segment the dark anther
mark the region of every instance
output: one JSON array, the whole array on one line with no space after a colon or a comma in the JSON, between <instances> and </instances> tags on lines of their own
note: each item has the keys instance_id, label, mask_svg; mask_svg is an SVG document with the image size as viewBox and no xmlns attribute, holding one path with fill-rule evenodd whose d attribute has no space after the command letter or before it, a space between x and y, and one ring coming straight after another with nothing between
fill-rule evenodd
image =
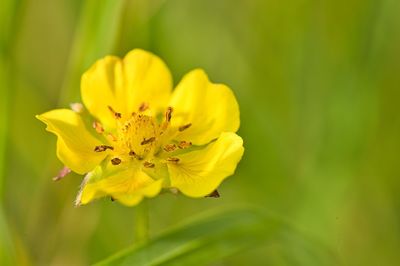
<instances>
[{"instance_id":1,"label":"dark anther","mask_svg":"<svg viewBox=\"0 0 400 266\"><path fill-rule=\"evenodd\" d=\"M165 118L167 122L171 122L170 121L172 117L173 108L172 107L168 107L165 114Z\"/></svg>"},{"instance_id":2,"label":"dark anther","mask_svg":"<svg viewBox=\"0 0 400 266\"><path fill-rule=\"evenodd\" d=\"M127 123L125 123L124 128L125 131L128 131L131 126L131 123L129 122Z\"/></svg>"},{"instance_id":3,"label":"dark anther","mask_svg":"<svg viewBox=\"0 0 400 266\"><path fill-rule=\"evenodd\" d=\"M129 156L130 156L138 160L143 160L143 157L140 156L133 151L131 151L129 152Z\"/></svg>"},{"instance_id":4,"label":"dark anther","mask_svg":"<svg viewBox=\"0 0 400 266\"><path fill-rule=\"evenodd\" d=\"M93 127L96 131L96 132L100 134L104 132L104 129L100 123L96 121L93 122Z\"/></svg>"},{"instance_id":5,"label":"dark anther","mask_svg":"<svg viewBox=\"0 0 400 266\"><path fill-rule=\"evenodd\" d=\"M190 127L192 124L190 123L179 127L178 129L179 131L183 131Z\"/></svg>"},{"instance_id":6,"label":"dark anther","mask_svg":"<svg viewBox=\"0 0 400 266\"><path fill-rule=\"evenodd\" d=\"M178 163L180 159L178 158L171 157L166 159L168 160L166 161L173 163Z\"/></svg>"},{"instance_id":7,"label":"dark anther","mask_svg":"<svg viewBox=\"0 0 400 266\"><path fill-rule=\"evenodd\" d=\"M111 195L110 199L113 203L115 200Z\"/></svg>"},{"instance_id":8,"label":"dark anther","mask_svg":"<svg viewBox=\"0 0 400 266\"><path fill-rule=\"evenodd\" d=\"M155 166L155 164L153 163L147 162L147 161L143 163L144 167L149 168L154 168Z\"/></svg>"},{"instance_id":9,"label":"dark anther","mask_svg":"<svg viewBox=\"0 0 400 266\"><path fill-rule=\"evenodd\" d=\"M120 159L116 157L117 158L113 158L111 161L112 164L115 165L119 165L121 163L121 159Z\"/></svg>"},{"instance_id":10,"label":"dark anther","mask_svg":"<svg viewBox=\"0 0 400 266\"><path fill-rule=\"evenodd\" d=\"M189 147L193 144L191 142L183 141L181 141L178 145L178 146L180 149L184 149Z\"/></svg>"},{"instance_id":11,"label":"dark anther","mask_svg":"<svg viewBox=\"0 0 400 266\"><path fill-rule=\"evenodd\" d=\"M94 149L95 152L102 152L107 150L108 149L112 150L115 149L111 146L105 145L98 145L100 146L96 146Z\"/></svg>"},{"instance_id":12,"label":"dark anther","mask_svg":"<svg viewBox=\"0 0 400 266\"><path fill-rule=\"evenodd\" d=\"M145 145L151 143L155 140L155 137L150 137L152 138L146 139L144 138L142 142L141 141L141 145Z\"/></svg>"},{"instance_id":13,"label":"dark anther","mask_svg":"<svg viewBox=\"0 0 400 266\"><path fill-rule=\"evenodd\" d=\"M174 144L168 144L166 145L165 145L163 149L167 152L171 152L175 150L176 149L176 145Z\"/></svg>"},{"instance_id":14,"label":"dark anther","mask_svg":"<svg viewBox=\"0 0 400 266\"><path fill-rule=\"evenodd\" d=\"M219 198L220 196L219 192L216 190L213 191L213 192L206 196L205 197Z\"/></svg>"},{"instance_id":15,"label":"dark anther","mask_svg":"<svg viewBox=\"0 0 400 266\"><path fill-rule=\"evenodd\" d=\"M112 113L116 119L120 119L122 116L122 114L115 111L114 110L111 106L108 106L108 108Z\"/></svg>"},{"instance_id":16,"label":"dark anther","mask_svg":"<svg viewBox=\"0 0 400 266\"><path fill-rule=\"evenodd\" d=\"M149 104L145 102L143 102L139 107L139 112L143 112L149 108Z\"/></svg>"}]
</instances>

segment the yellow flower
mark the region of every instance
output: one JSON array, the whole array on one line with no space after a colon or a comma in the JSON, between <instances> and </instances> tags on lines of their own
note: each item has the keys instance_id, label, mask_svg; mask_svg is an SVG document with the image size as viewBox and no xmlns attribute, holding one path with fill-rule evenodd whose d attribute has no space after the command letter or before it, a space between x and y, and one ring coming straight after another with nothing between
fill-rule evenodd
<instances>
[{"instance_id":1,"label":"yellow flower","mask_svg":"<svg viewBox=\"0 0 400 266\"><path fill-rule=\"evenodd\" d=\"M57 156L68 168L79 174L86 174L77 199L77 205L85 204L100 197L109 196L128 206L137 205L144 197L154 197L163 189L178 190L189 197L204 197L213 192L225 178L233 174L244 150L241 137L235 134L239 127L239 107L234 95L230 88L222 84L211 83L204 71L197 69L187 73L172 93L172 77L165 63L158 57L146 51L135 49L122 58L108 56L98 61L81 77L81 95L83 103L87 110L76 106L72 109L58 109L36 116L47 125L47 130L57 135Z\"/></svg>"}]
</instances>

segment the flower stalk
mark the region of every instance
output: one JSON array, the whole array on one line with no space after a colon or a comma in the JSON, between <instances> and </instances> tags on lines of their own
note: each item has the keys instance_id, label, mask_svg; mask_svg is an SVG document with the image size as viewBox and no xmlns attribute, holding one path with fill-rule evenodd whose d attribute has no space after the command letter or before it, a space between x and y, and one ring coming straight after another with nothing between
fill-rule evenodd
<instances>
[{"instance_id":1,"label":"flower stalk","mask_svg":"<svg viewBox=\"0 0 400 266\"><path fill-rule=\"evenodd\" d=\"M136 206L135 221L135 230L134 235L136 244L137 243L143 243L148 241L149 239L149 210L148 201L144 199L141 203Z\"/></svg>"}]
</instances>

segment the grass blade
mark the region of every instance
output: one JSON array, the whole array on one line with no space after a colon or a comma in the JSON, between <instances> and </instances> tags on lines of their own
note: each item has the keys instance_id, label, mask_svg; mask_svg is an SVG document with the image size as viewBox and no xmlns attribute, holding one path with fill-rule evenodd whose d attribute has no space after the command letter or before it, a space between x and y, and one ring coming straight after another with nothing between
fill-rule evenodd
<instances>
[{"instance_id":1,"label":"grass blade","mask_svg":"<svg viewBox=\"0 0 400 266\"><path fill-rule=\"evenodd\" d=\"M147 243L137 246L133 246L114 255L96 264L97 266L106 265L205 265L211 262L217 261L240 251L276 238L284 224L273 217L267 216L258 211L246 209L235 209L227 211L207 213L195 218L189 220L183 224L171 229Z\"/></svg>"},{"instance_id":2,"label":"grass blade","mask_svg":"<svg viewBox=\"0 0 400 266\"><path fill-rule=\"evenodd\" d=\"M311 265L304 262L314 265L338 265L336 256L326 247L317 241L305 235L288 223L274 216L269 215L257 209L236 209L222 211L218 209L193 218L169 230L150 241L136 246L132 246L115 254L96 264L94 266L115 265L191 265L207 265L221 260L237 253L257 247L266 247L278 244L285 248L280 251L287 261L297 261L297 265ZM309 255L303 256L298 256L299 250L303 250ZM299 243L294 247L286 248L293 242ZM264 263L269 258L257 258Z\"/></svg>"},{"instance_id":3,"label":"grass blade","mask_svg":"<svg viewBox=\"0 0 400 266\"><path fill-rule=\"evenodd\" d=\"M84 2L79 23L76 31L75 38L69 61L69 65L62 89L60 93L60 104L65 104L71 101L77 101L79 98L79 92L80 78L83 72L93 63L98 59L113 52L119 31L122 17L125 0L89 0Z\"/></svg>"}]
</instances>

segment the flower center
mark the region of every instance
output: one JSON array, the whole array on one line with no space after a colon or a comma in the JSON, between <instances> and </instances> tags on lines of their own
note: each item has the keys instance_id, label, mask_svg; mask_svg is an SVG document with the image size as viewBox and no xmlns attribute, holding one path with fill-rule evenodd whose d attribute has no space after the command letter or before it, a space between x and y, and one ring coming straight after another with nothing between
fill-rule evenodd
<instances>
[{"instance_id":1,"label":"flower center","mask_svg":"<svg viewBox=\"0 0 400 266\"><path fill-rule=\"evenodd\" d=\"M139 107L138 112L132 113L129 118L123 117L121 113L116 112L112 107L108 107L116 121L117 129L114 134L110 134L105 133L103 128L99 122L94 122L93 126L98 134L105 134L111 144L96 146L94 149L95 152L103 152L110 149L113 157L110 162L114 165L118 165L123 162L132 161L141 161L144 167L149 168L153 168L156 166L155 161L156 155L163 154L156 159L163 159L165 163L173 163L175 164L179 162L179 158L168 156L178 149L185 149L191 146L191 142L185 141L176 142L172 141L174 134L178 134L192 126L189 124L182 125L175 129L170 129L170 123L173 111L172 107L168 107L166 111L162 122L158 123L155 117L143 114L143 112L149 108L148 104L143 104Z\"/></svg>"},{"instance_id":2,"label":"flower center","mask_svg":"<svg viewBox=\"0 0 400 266\"><path fill-rule=\"evenodd\" d=\"M118 134L119 142L123 152L125 152L132 156L136 157L138 159L143 159L150 155L154 153L155 146L157 137L156 122L154 117L141 114L133 113L131 117L121 126L119 127Z\"/></svg>"}]
</instances>

